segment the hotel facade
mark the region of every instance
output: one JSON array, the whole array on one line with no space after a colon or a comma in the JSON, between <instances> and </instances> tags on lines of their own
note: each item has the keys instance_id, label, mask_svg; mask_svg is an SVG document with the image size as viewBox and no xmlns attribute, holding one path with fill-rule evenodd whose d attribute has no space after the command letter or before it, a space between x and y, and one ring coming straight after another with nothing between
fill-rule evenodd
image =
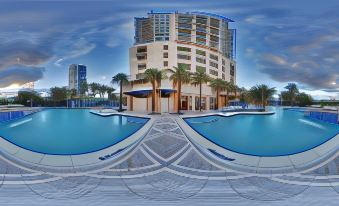
<instances>
[{"instance_id":1,"label":"hotel facade","mask_svg":"<svg viewBox=\"0 0 339 206\"><path fill-rule=\"evenodd\" d=\"M156 12L151 11L147 17L135 18L135 43L129 50L130 76L130 85L124 89L124 93L127 97L127 106L128 110L140 112L151 112L152 104L151 96L152 90L151 83L145 81L143 75L147 68L155 68L166 71L183 64L192 74L199 68L203 69L212 78L219 78L232 83L236 84L236 64L235 60L236 42L236 29L229 29L229 23L234 21L222 16L203 12L180 13L176 12L172 13ZM176 88L168 78L163 80L159 89L158 89L155 108L156 112L167 113L171 113L176 111L178 106L177 100L178 96ZM192 111L199 110L199 87L188 84L182 85L181 100L181 111ZM212 110L216 109L216 92L207 84L202 85L202 97L201 101L203 110ZM223 106L224 98L219 98L219 104ZM221 92L221 96L226 95Z\"/></svg>"}]
</instances>

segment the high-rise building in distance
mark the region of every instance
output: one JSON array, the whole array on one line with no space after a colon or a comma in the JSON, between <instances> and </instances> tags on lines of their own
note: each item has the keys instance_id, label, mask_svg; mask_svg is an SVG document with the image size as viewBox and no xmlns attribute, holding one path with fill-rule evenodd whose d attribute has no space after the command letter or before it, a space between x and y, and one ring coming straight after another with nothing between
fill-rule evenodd
<instances>
[{"instance_id":1,"label":"high-rise building in distance","mask_svg":"<svg viewBox=\"0 0 339 206\"><path fill-rule=\"evenodd\" d=\"M69 67L69 89L74 89L76 90L78 95L80 94L81 89L81 85L83 82L87 82L87 69L85 65L77 64L71 64Z\"/></svg>"}]
</instances>

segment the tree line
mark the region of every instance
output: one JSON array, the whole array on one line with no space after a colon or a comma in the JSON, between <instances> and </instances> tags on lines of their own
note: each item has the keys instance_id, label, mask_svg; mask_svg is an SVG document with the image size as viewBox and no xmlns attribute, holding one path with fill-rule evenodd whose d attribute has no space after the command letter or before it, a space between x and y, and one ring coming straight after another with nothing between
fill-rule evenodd
<instances>
[{"instance_id":1,"label":"tree line","mask_svg":"<svg viewBox=\"0 0 339 206\"><path fill-rule=\"evenodd\" d=\"M198 68L194 73L190 72L186 65L179 64L178 67L173 67L173 69L166 69L150 68L145 71L143 75L143 80L152 84L152 92L151 96L152 100L152 112L155 113L155 105L156 99L159 95L162 80L168 78L173 82L173 88L176 88L178 94L177 103L177 113L180 113L181 107L181 91L183 85L188 84L199 87L199 100L198 104L200 112L202 109L202 85L205 84L209 85L216 93L216 109L219 109L224 106L228 106L230 100L238 98L242 102L257 105L264 108L268 105L268 101L272 99L277 92L276 88L263 84L255 85L248 90L243 87L241 88L232 83L219 78L213 78L209 77L204 69ZM119 99L120 103L119 111L123 111L122 105L123 103L123 87L128 84L129 84L128 75L124 73L119 73L112 77L111 83L112 85L116 84L120 87L119 98L117 98L113 92L116 90L113 87L93 82L88 85L86 81L81 83L79 91L65 87L52 87L50 90L50 96L47 100L50 104L46 104L46 99L41 98L39 95L33 92L32 93L20 92L15 102L26 105L31 102L35 102L35 105L46 105L58 106L67 104L69 99L95 98L98 94L103 99L107 93L108 100L115 100ZM282 103L282 105L299 106L304 106L312 104L313 100L311 96L299 91L296 84L290 83L285 87L286 91L281 92L279 96ZM224 98L224 105L220 104L221 91L225 93Z\"/></svg>"}]
</instances>

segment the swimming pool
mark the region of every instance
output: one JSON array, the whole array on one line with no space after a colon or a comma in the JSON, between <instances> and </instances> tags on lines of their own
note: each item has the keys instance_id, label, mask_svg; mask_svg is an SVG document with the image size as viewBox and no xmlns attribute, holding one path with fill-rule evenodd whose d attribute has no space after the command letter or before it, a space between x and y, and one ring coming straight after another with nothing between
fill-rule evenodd
<instances>
[{"instance_id":1,"label":"swimming pool","mask_svg":"<svg viewBox=\"0 0 339 206\"><path fill-rule=\"evenodd\" d=\"M295 154L309 150L322 144L339 134L339 125L326 123L321 121L311 119L304 117L303 113L288 110L276 109L274 115L239 115L228 117L219 115L215 115L200 117L184 118L184 121L193 129L205 138L221 147L234 152L247 155L272 157L273 156L283 156Z\"/></svg>"},{"instance_id":2,"label":"swimming pool","mask_svg":"<svg viewBox=\"0 0 339 206\"><path fill-rule=\"evenodd\" d=\"M44 154L59 155L75 155L88 153L98 151L109 147L122 141L136 132L146 124L149 119L129 116L115 115L107 117L103 117L92 114L87 109L47 109L42 111L25 117L15 121L11 121L0 124L0 136L11 143L28 150Z\"/></svg>"}]
</instances>

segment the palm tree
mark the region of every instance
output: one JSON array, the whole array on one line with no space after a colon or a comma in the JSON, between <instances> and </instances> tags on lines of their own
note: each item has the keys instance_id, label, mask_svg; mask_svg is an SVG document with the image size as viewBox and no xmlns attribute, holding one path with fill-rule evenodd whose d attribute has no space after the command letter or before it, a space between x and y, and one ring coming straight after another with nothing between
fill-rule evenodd
<instances>
[{"instance_id":1,"label":"palm tree","mask_svg":"<svg viewBox=\"0 0 339 206\"><path fill-rule=\"evenodd\" d=\"M76 89L66 89L66 94L67 100L66 98L67 103L67 107L68 109L69 105L68 102L69 104L69 99L71 99L76 96Z\"/></svg>"},{"instance_id":2,"label":"palm tree","mask_svg":"<svg viewBox=\"0 0 339 206\"><path fill-rule=\"evenodd\" d=\"M224 90L225 90L226 86L227 86L227 82L222 79L218 78L217 79L213 79L210 84L210 88L211 86L216 92L216 97L217 107L217 111L219 108L219 100L220 92Z\"/></svg>"},{"instance_id":3,"label":"palm tree","mask_svg":"<svg viewBox=\"0 0 339 206\"><path fill-rule=\"evenodd\" d=\"M80 85L80 89L79 94L80 92L80 97L82 97L86 95L86 92L88 92L88 86L87 81L81 81Z\"/></svg>"},{"instance_id":4,"label":"palm tree","mask_svg":"<svg viewBox=\"0 0 339 206\"><path fill-rule=\"evenodd\" d=\"M99 92L100 84L94 82L92 83L91 83L88 85L90 89L93 96L94 98Z\"/></svg>"},{"instance_id":5,"label":"palm tree","mask_svg":"<svg viewBox=\"0 0 339 206\"><path fill-rule=\"evenodd\" d=\"M114 96L113 92L116 90L112 87L106 86L106 91L108 95L108 99L111 100L112 100Z\"/></svg>"},{"instance_id":6,"label":"palm tree","mask_svg":"<svg viewBox=\"0 0 339 206\"><path fill-rule=\"evenodd\" d=\"M266 85L262 84L261 85L257 85L252 87L249 92L251 97L254 102L258 104L258 103L265 109L268 100L271 99L276 92L276 91L275 87L270 88Z\"/></svg>"},{"instance_id":7,"label":"palm tree","mask_svg":"<svg viewBox=\"0 0 339 206\"><path fill-rule=\"evenodd\" d=\"M293 106L296 100L297 95L299 92L299 91L296 84L294 83L288 83L288 85L284 88L288 90L288 97L290 101L291 106Z\"/></svg>"},{"instance_id":8,"label":"palm tree","mask_svg":"<svg viewBox=\"0 0 339 206\"><path fill-rule=\"evenodd\" d=\"M201 68L198 68L196 72L192 74L191 80L191 84L195 86L199 85L199 103L199 111L201 111L201 106L202 90L202 84L206 83L210 81L210 77L206 74L205 70Z\"/></svg>"},{"instance_id":9,"label":"palm tree","mask_svg":"<svg viewBox=\"0 0 339 206\"><path fill-rule=\"evenodd\" d=\"M173 80L173 86L176 87L176 86L178 87L177 92L178 96L177 101L178 106L177 109L177 113L180 114L181 106L181 90L182 84L187 84L189 83L191 78L190 79L191 74L190 73L187 69L187 66L183 64L178 64L178 67L174 67L173 66L174 70L170 69L168 70L172 73L170 77L169 77L172 82Z\"/></svg>"},{"instance_id":10,"label":"palm tree","mask_svg":"<svg viewBox=\"0 0 339 206\"><path fill-rule=\"evenodd\" d=\"M107 86L105 85L99 85L98 91L99 91L100 98L104 98L104 96L107 90Z\"/></svg>"},{"instance_id":11,"label":"palm tree","mask_svg":"<svg viewBox=\"0 0 339 206\"><path fill-rule=\"evenodd\" d=\"M124 73L119 73L115 75L112 79L111 83L114 84L119 84L120 86L120 97L119 110L117 111L121 112L123 111L122 108L122 88L124 84L125 86L128 82L128 76Z\"/></svg>"},{"instance_id":12,"label":"palm tree","mask_svg":"<svg viewBox=\"0 0 339 206\"><path fill-rule=\"evenodd\" d=\"M165 78L164 72L156 68L150 68L146 70L144 74L144 79L152 84L152 113L155 113L155 103L157 88L160 88L161 82L161 80Z\"/></svg>"},{"instance_id":13,"label":"palm tree","mask_svg":"<svg viewBox=\"0 0 339 206\"><path fill-rule=\"evenodd\" d=\"M235 99L237 99L238 91L240 91L240 88L236 85L232 83L231 84L231 89L234 93L234 94Z\"/></svg>"},{"instance_id":14,"label":"palm tree","mask_svg":"<svg viewBox=\"0 0 339 206\"><path fill-rule=\"evenodd\" d=\"M234 87L233 84L230 83L226 81L224 81L224 86L223 90L227 91L226 92L225 101L225 106L227 106L229 102L229 93L234 91Z\"/></svg>"}]
</instances>

